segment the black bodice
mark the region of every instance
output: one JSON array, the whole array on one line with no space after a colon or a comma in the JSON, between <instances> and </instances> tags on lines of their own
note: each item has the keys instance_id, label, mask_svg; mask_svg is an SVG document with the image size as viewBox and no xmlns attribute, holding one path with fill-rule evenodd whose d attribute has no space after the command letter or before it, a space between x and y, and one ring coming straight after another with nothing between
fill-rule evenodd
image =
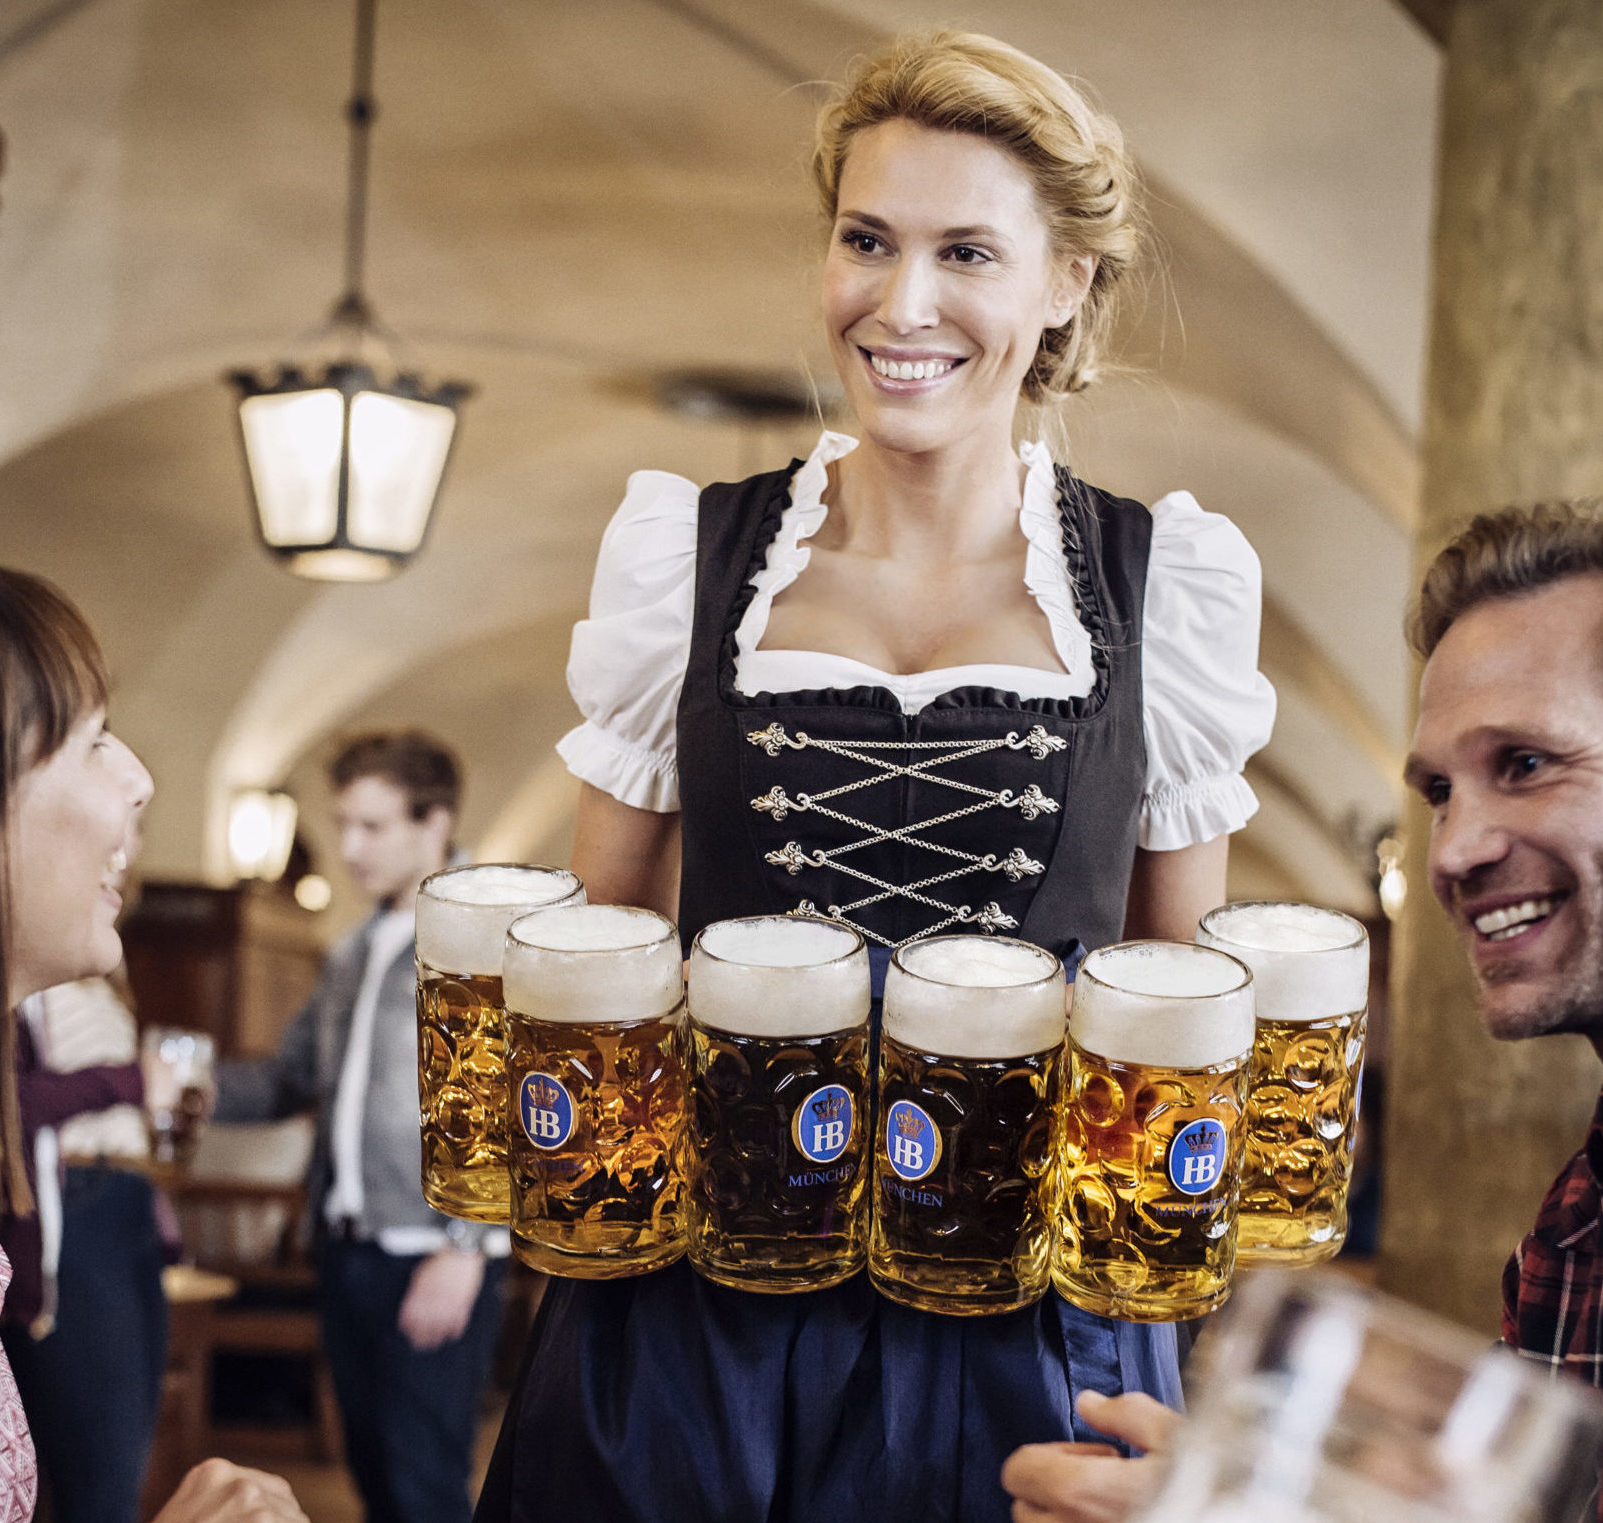
<instances>
[{"instance_id":1,"label":"black bodice","mask_svg":"<svg viewBox=\"0 0 1603 1523\"><path fill-rule=\"evenodd\" d=\"M745 696L734 689L735 633L789 497L796 462L786 470L707 488L700 497L694 626L677 724L684 853L679 923L687 942L712 920L743 914L813 912L843 920L884 946L943 931L970 930L1019 935L1064 956L1117 939L1122 926L1145 774L1140 655L1141 623L1151 525L1147 510L1056 472L1063 544L1079 615L1092 640L1096 683L1084 699L1026 699L994 689L963 686L940 696L916 714L904 714L890 691L873 686Z\"/></svg>"}]
</instances>

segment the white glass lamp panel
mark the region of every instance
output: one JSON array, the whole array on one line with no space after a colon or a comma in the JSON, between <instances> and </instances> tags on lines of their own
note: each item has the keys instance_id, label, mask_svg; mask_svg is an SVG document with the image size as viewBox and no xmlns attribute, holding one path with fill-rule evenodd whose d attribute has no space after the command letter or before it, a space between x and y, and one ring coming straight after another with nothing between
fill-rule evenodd
<instances>
[{"instance_id":1,"label":"white glass lamp panel","mask_svg":"<svg viewBox=\"0 0 1603 1523\"><path fill-rule=\"evenodd\" d=\"M265 540L271 545L317 544L332 539L336 531L343 408L341 393L332 389L252 396L241 403L240 412L246 451Z\"/></svg>"},{"instance_id":2,"label":"white glass lamp panel","mask_svg":"<svg viewBox=\"0 0 1603 1523\"><path fill-rule=\"evenodd\" d=\"M456 422L455 411L447 406L363 391L353 399L347 529L353 544L407 555L419 547L436 496Z\"/></svg>"},{"instance_id":3,"label":"white glass lamp panel","mask_svg":"<svg viewBox=\"0 0 1603 1523\"><path fill-rule=\"evenodd\" d=\"M237 876L273 881L282 875L292 848L297 817L297 805L289 795L248 789L235 796L230 810L228 841L231 864Z\"/></svg>"}]
</instances>

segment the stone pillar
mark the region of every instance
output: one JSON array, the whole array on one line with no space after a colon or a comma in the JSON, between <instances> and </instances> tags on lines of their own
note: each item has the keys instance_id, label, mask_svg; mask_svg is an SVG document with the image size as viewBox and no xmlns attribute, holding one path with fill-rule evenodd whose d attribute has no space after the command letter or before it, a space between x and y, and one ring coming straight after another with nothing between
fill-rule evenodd
<instances>
[{"instance_id":1,"label":"stone pillar","mask_svg":"<svg viewBox=\"0 0 1603 1523\"><path fill-rule=\"evenodd\" d=\"M1508 503L1603 493L1603 5L1597 0L1457 0L1448 40L1441 142L1418 570L1473 513ZM1430 897L1425 872L1426 816L1412 803L1407 817L1409 898L1396 930L1381 1285L1482 1331L1496 1331L1500 1271L1559 1167L1583 1137L1603 1072L1579 1037L1495 1044L1479 1028L1471 979L1446 918Z\"/></svg>"}]
</instances>

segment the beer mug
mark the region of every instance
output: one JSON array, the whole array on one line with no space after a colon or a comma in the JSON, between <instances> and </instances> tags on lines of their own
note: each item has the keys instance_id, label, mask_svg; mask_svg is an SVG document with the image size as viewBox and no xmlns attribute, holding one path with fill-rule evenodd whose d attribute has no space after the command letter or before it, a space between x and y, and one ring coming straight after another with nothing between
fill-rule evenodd
<instances>
[{"instance_id":1,"label":"beer mug","mask_svg":"<svg viewBox=\"0 0 1603 1523\"><path fill-rule=\"evenodd\" d=\"M1595 1519L1603 1404L1595 1390L1523 1361L1512 1352L1398 1301L1368 1293L1335 1275L1270 1270L1253 1274L1200 1352L1201 1378L1188 1371L1189 1419L1175 1434L1166 1477L1130 1523L1576 1523Z\"/></svg>"},{"instance_id":2,"label":"beer mug","mask_svg":"<svg viewBox=\"0 0 1603 1523\"><path fill-rule=\"evenodd\" d=\"M416 922L419 1085L423 1195L432 1207L458 1218L506 1224L510 1209L506 1161L507 1103L501 967L506 931L513 920L540 906L584 902L584 888L572 872L547 867L482 864L447 869L425 878L417 897Z\"/></svg>"},{"instance_id":3,"label":"beer mug","mask_svg":"<svg viewBox=\"0 0 1603 1523\"><path fill-rule=\"evenodd\" d=\"M1239 1215L1239 1259L1304 1265L1332 1257L1344 1241L1364 1048L1369 969L1368 936L1360 922L1340 912L1294 903L1237 903L1216 908L1203 918L1196 940L1231 953L1253 969L1257 1032L1249 1076Z\"/></svg>"},{"instance_id":4,"label":"beer mug","mask_svg":"<svg viewBox=\"0 0 1603 1523\"><path fill-rule=\"evenodd\" d=\"M681 948L673 922L646 909L580 904L545 910L514 921L507 934L503 965L508 1071L512 1109L509 1128L512 1242L518 1257L537 1270L575 1278L608 1279L642 1273L671 1263L683 1254L681 1151L686 1109Z\"/></svg>"},{"instance_id":5,"label":"beer mug","mask_svg":"<svg viewBox=\"0 0 1603 1523\"><path fill-rule=\"evenodd\" d=\"M867 947L858 932L828 922L791 917L754 917L717 922L700 931L691 950L688 975L692 1093L688 1156L689 1259L700 1273L717 1283L752 1291L779 1292L819 1289L838 1283L861 1268L865 1252L864 1139L870 1129L867 1086L870 986Z\"/></svg>"},{"instance_id":6,"label":"beer mug","mask_svg":"<svg viewBox=\"0 0 1603 1523\"><path fill-rule=\"evenodd\" d=\"M1030 1304L1045 1291L1049 1273L1052 1130L1065 1021L1065 979L1059 960L1039 947L1008 938L956 935L913 942L894 953L886 980L879 1071L875 1196L868 1265L875 1285L886 1297L922 1310L962 1315L999 1313Z\"/></svg>"},{"instance_id":7,"label":"beer mug","mask_svg":"<svg viewBox=\"0 0 1603 1523\"><path fill-rule=\"evenodd\" d=\"M1053 1281L1064 1298L1083 1309L1132 1322L1190 1320L1226 1300L1234 1263L1243 1106L1254 1034L1252 972L1229 954L1192 944L1141 940L1090 952L1077 974L1069 1023L1067 1092L1063 1115Z\"/></svg>"},{"instance_id":8,"label":"beer mug","mask_svg":"<svg viewBox=\"0 0 1603 1523\"><path fill-rule=\"evenodd\" d=\"M213 1082L214 1038L203 1032L171 1027L147 1027L141 1038L140 1060L144 1087L145 1120L153 1161L162 1164L187 1165L194 1153L209 1107Z\"/></svg>"}]
</instances>

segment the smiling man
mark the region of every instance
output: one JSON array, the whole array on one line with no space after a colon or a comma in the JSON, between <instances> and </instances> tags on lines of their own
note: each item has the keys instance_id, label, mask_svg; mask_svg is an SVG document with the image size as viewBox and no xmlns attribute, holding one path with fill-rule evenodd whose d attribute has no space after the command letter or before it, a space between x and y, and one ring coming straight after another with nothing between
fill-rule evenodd
<instances>
[{"instance_id":1,"label":"smiling man","mask_svg":"<svg viewBox=\"0 0 1603 1523\"><path fill-rule=\"evenodd\" d=\"M1410 636L1426 663L1421 683L1419 719L1405 777L1432 810L1429 862L1433 889L1455 923L1479 984L1484 1022L1494 1038L1513 1041L1560 1032L1581 1033L1603 1057L1603 499L1504 511L1479 517L1433 561L1424 581ZM1603 1386L1603 1103L1589 1133L1544 1200L1535 1227L1514 1252L1504 1275L1503 1339L1523 1356ZM1091 1444L1034 1444L1015 1451L1002 1474L1018 1523L1111 1523L1124 1518L1147 1496L1158 1470L1152 1460L1128 1461ZM1139 1394L1107 1399L1085 1394L1079 1412L1097 1430L1157 1457L1168 1447L1180 1418Z\"/></svg>"},{"instance_id":2,"label":"smiling man","mask_svg":"<svg viewBox=\"0 0 1603 1523\"><path fill-rule=\"evenodd\" d=\"M1427 662L1421 685L1419 719L1405 776L1432 810L1429 862L1433 890L1454 921L1479 985L1484 1023L1494 1038L1511 1041L1566 1031L1585 1035L1603 1057L1603 500L1506 511L1478 518L1435 559L1424 581L1413 638ZM1599 1385L1603 1377L1603 1105L1602 1099L1587 1139L1550 1189L1533 1230L1515 1251L1504 1275L1503 1338L1521 1354Z\"/></svg>"}]
</instances>

